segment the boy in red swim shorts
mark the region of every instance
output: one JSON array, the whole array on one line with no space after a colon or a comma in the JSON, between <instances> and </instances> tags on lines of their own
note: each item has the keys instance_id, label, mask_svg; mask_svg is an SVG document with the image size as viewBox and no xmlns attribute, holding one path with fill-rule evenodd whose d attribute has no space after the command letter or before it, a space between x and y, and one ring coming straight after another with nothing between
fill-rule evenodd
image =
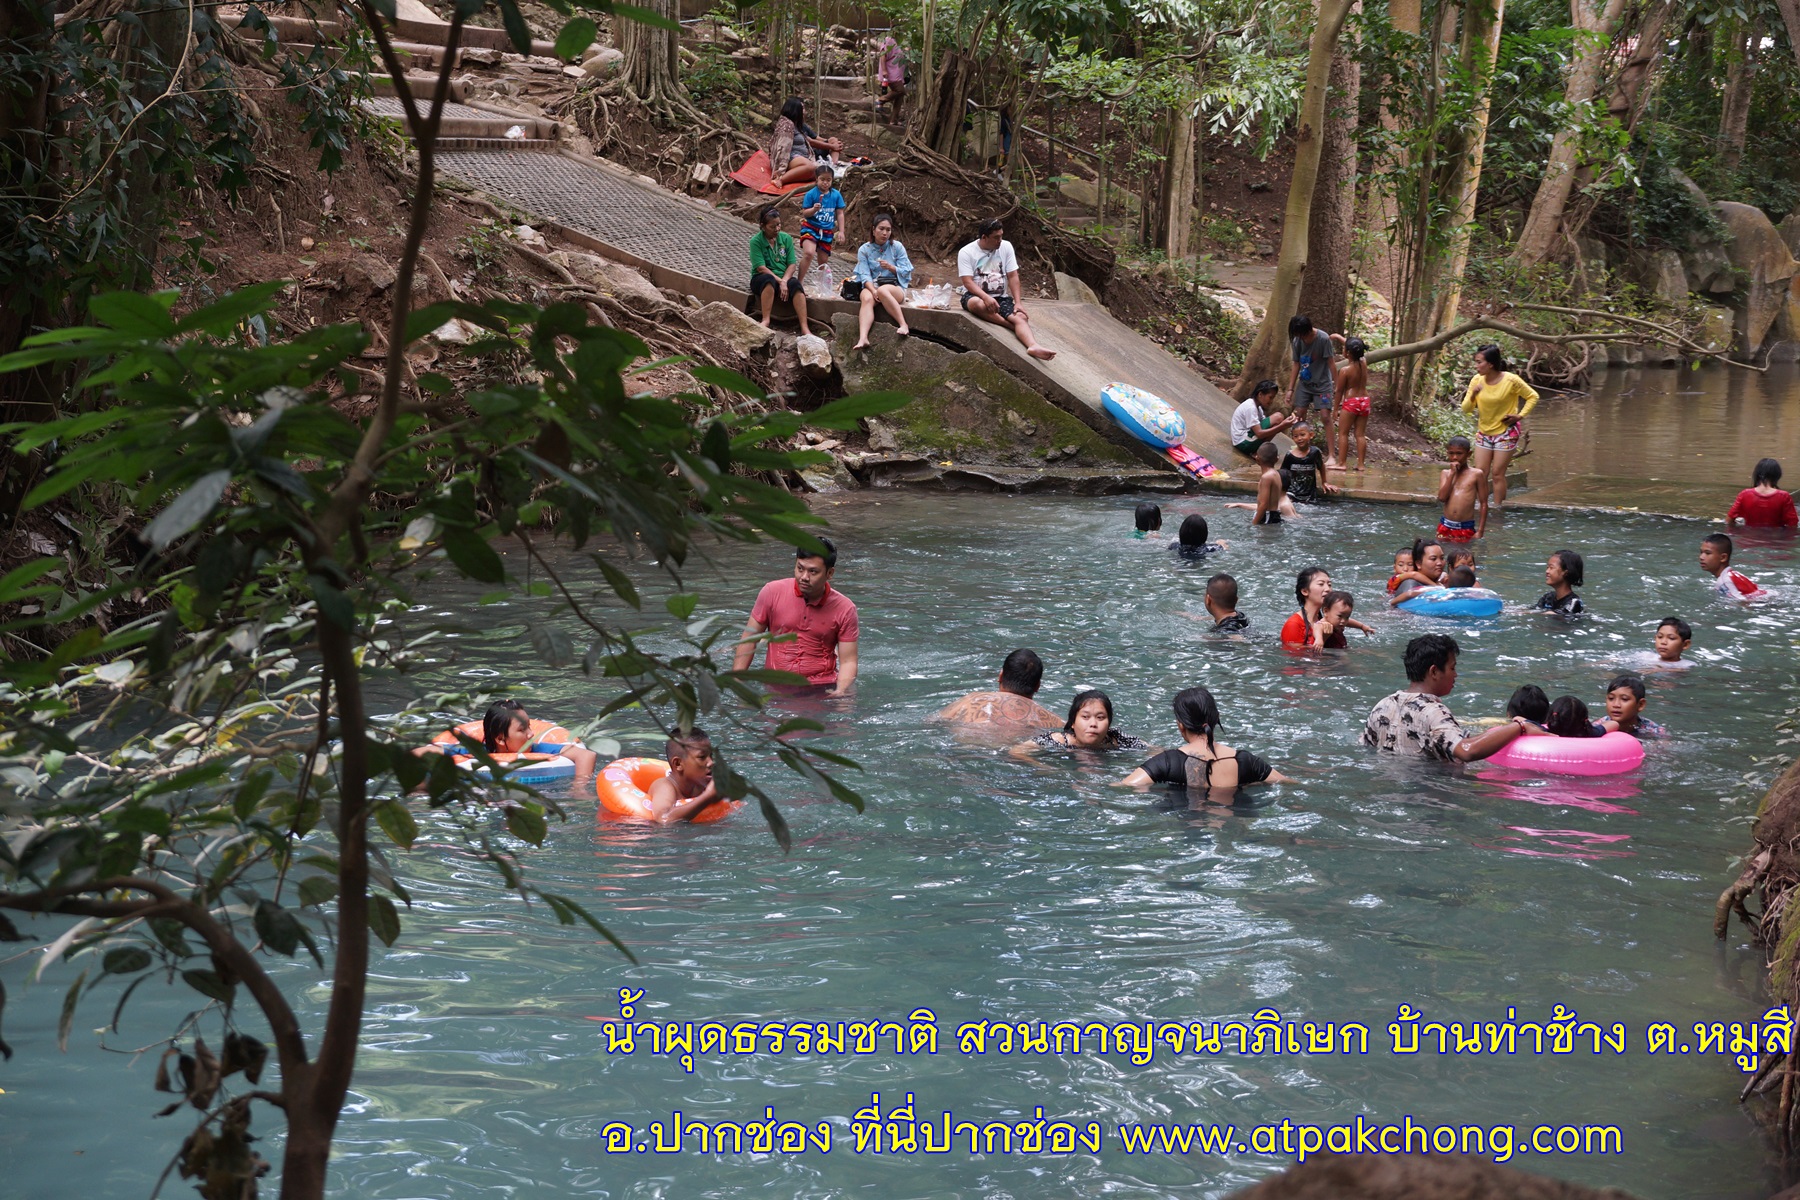
<instances>
[{"instance_id":1,"label":"boy in red swim shorts","mask_svg":"<svg viewBox=\"0 0 1800 1200\"><path fill-rule=\"evenodd\" d=\"M1457 436L1448 440L1446 453L1450 465L1441 474L1438 498L1444 507L1437 535L1441 541L1466 542L1484 535L1489 503L1485 471L1468 464L1472 446L1467 438Z\"/></svg>"}]
</instances>

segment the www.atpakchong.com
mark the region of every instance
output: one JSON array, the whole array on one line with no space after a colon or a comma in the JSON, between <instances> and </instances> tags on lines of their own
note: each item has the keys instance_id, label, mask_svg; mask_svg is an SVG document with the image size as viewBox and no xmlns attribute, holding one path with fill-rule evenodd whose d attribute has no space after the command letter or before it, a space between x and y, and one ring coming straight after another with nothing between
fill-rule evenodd
<instances>
[{"instance_id":1,"label":"www.atpakchong.com","mask_svg":"<svg viewBox=\"0 0 1800 1200\"><path fill-rule=\"evenodd\" d=\"M864 1154L1092 1154L1114 1149L1127 1154L1280 1155L1301 1161L1320 1152L1378 1154L1456 1153L1484 1155L1503 1163L1518 1155L1623 1154L1622 1133L1615 1125L1423 1125L1407 1114L1399 1123L1378 1123L1360 1115L1351 1122L1328 1125L1297 1124L1288 1120L1242 1128L1229 1124L1118 1124L1110 1135L1098 1121L1049 1121L1039 1106L1030 1120L981 1123L957 1119L948 1110L925 1118L917 1114L913 1093L884 1113L879 1093L873 1093L870 1105L845 1121L821 1119L810 1126L797 1121L777 1121L773 1106L766 1106L763 1119L748 1122L702 1121L673 1110L668 1121L654 1120L641 1130L622 1122L610 1122L599 1131L608 1154L742 1153L829 1154L834 1149Z\"/></svg>"}]
</instances>

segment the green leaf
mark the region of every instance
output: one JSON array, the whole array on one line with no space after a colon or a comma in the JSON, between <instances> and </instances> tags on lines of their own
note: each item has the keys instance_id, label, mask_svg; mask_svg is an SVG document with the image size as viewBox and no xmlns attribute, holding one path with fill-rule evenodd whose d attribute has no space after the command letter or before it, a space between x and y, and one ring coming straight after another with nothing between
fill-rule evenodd
<instances>
[{"instance_id":1,"label":"green leaf","mask_svg":"<svg viewBox=\"0 0 1800 1200\"><path fill-rule=\"evenodd\" d=\"M368 924L371 930L385 945L391 947L400 935L400 918L393 904L387 897L377 894L370 894L369 899Z\"/></svg>"},{"instance_id":2,"label":"green leaf","mask_svg":"<svg viewBox=\"0 0 1800 1200\"><path fill-rule=\"evenodd\" d=\"M559 669L568 665L575 659L573 641L567 634L550 626L533 623L528 626L528 635L534 650L547 665Z\"/></svg>"},{"instance_id":3,"label":"green leaf","mask_svg":"<svg viewBox=\"0 0 1800 1200\"><path fill-rule=\"evenodd\" d=\"M21 933L9 917L5 913L0 913L0 942L19 942L29 940L26 936Z\"/></svg>"},{"instance_id":4,"label":"green leaf","mask_svg":"<svg viewBox=\"0 0 1800 1200\"><path fill-rule=\"evenodd\" d=\"M115 292L95 296L89 303L90 314L101 323L121 332L147 338L164 338L174 335L178 328L165 306L149 296L133 292Z\"/></svg>"},{"instance_id":5,"label":"green leaf","mask_svg":"<svg viewBox=\"0 0 1800 1200\"><path fill-rule=\"evenodd\" d=\"M396 845L409 850L413 847L419 832L417 821L405 804L398 801L389 800L375 806L376 822L382 830Z\"/></svg>"},{"instance_id":6,"label":"green leaf","mask_svg":"<svg viewBox=\"0 0 1800 1200\"><path fill-rule=\"evenodd\" d=\"M153 963L153 957L147 950L138 946L117 947L106 952L103 959L103 972L107 974L130 974L147 968Z\"/></svg>"},{"instance_id":7,"label":"green leaf","mask_svg":"<svg viewBox=\"0 0 1800 1200\"><path fill-rule=\"evenodd\" d=\"M310 573L308 580L321 617L340 630L354 630L357 622L353 603L345 592L338 588L322 575Z\"/></svg>"},{"instance_id":8,"label":"green leaf","mask_svg":"<svg viewBox=\"0 0 1800 1200\"><path fill-rule=\"evenodd\" d=\"M672 616L679 620L685 621L690 618L698 604L698 595L694 593L676 593L668 598L665 602L666 609Z\"/></svg>"},{"instance_id":9,"label":"green leaf","mask_svg":"<svg viewBox=\"0 0 1800 1200\"><path fill-rule=\"evenodd\" d=\"M314 875L302 880L297 888L300 901L303 906L321 907L335 898L338 893L338 884L336 879L325 875Z\"/></svg>"},{"instance_id":10,"label":"green leaf","mask_svg":"<svg viewBox=\"0 0 1800 1200\"><path fill-rule=\"evenodd\" d=\"M234 986L226 983L215 971L195 969L183 971L180 976L191 988L212 999L230 1006L234 993Z\"/></svg>"},{"instance_id":11,"label":"green leaf","mask_svg":"<svg viewBox=\"0 0 1800 1200\"><path fill-rule=\"evenodd\" d=\"M87 976L85 969L75 980L66 994L62 1006L58 1026L58 1051L66 1051L68 1040L81 987Z\"/></svg>"},{"instance_id":12,"label":"green leaf","mask_svg":"<svg viewBox=\"0 0 1800 1200\"><path fill-rule=\"evenodd\" d=\"M33 589L27 591L28 586L49 572L66 565L60 558L43 558L28 562L0 577L0 604L11 604L32 596L43 594L47 589Z\"/></svg>"},{"instance_id":13,"label":"green leaf","mask_svg":"<svg viewBox=\"0 0 1800 1200\"><path fill-rule=\"evenodd\" d=\"M162 551L198 526L216 507L231 479L231 471L222 469L210 472L200 477L163 510L145 529L142 539L155 551Z\"/></svg>"},{"instance_id":14,"label":"green leaf","mask_svg":"<svg viewBox=\"0 0 1800 1200\"><path fill-rule=\"evenodd\" d=\"M602 925L578 903L563 896L539 891L538 894L554 912L560 924L571 925L578 920L587 925L611 943L635 965L639 960L622 941Z\"/></svg>"},{"instance_id":15,"label":"green leaf","mask_svg":"<svg viewBox=\"0 0 1800 1200\"><path fill-rule=\"evenodd\" d=\"M293 913L265 899L258 902L253 912L253 924L258 936L267 947L286 957L292 957L298 948L304 930Z\"/></svg>"},{"instance_id":16,"label":"green leaf","mask_svg":"<svg viewBox=\"0 0 1800 1200\"><path fill-rule=\"evenodd\" d=\"M724 368L708 365L699 365L689 368L688 373L701 382L760 400L766 396L766 391L758 384L737 372Z\"/></svg>"},{"instance_id":17,"label":"green leaf","mask_svg":"<svg viewBox=\"0 0 1800 1200\"><path fill-rule=\"evenodd\" d=\"M448 555L456 567L468 577L482 583L500 583L505 581L505 569L502 559L486 540L472 529L453 527L444 531L442 541Z\"/></svg>"},{"instance_id":18,"label":"green leaf","mask_svg":"<svg viewBox=\"0 0 1800 1200\"><path fill-rule=\"evenodd\" d=\"M635 609L642 609L642 601L631 579L621 570L607 561L601 554L592 554L592 559L614 593L622 600Z\"/></svg>"},{"instance_id":19,"label":"green leaf","mask_svg":"<svg viewBox=\"0 0 1800 1200\"><path fill-rule=\"evenodd\" d=\"M532 52L532 36L515 0L496 0L506 32L515 48L520 54L529 56Z\"/></svg>"},{"instance_id":20,"label":"green leaf","mask_svg":"<svg viewBox=\"0 0 1800 1200\"><path fill-rule=\"evenodd\" d=\"M778 738L787 736L791 733L802 731L815 732L823 732L826 728L823 723L807 718L794 717L783 721L774 731L773 736Z\"/></svg>"},{"instance_id":21,"label":"green leaf","mask_svg":"<svg viewBox=\"0 0 1800 1200\"><path fill-rule=\"evenodd\" d=\"M243 320L253 315L267 311L276 297L287 284L286 280L273 280L250 285L228 294L212 304L198 309L181 319L173 331L179 333L202 331L222 337L232 333Z\"/></svg>"},{"instance_id":22,"label":"green leaf","mask_svg":"<svg viewBox=\"0 0 1800 1200\"><path fill-rule=\"evenodd\" d=\"M574 62L594 41L598 32L596 23L591 17L577 16L567 22L557 37L555 43L555 56Z\"/></svg>"},{"instance_id":23,"label":"green leaf","mask_svg":"<svg viewBox=\"0 0 1800 1200\"><path fill-rule=\"evenodd\" d=\"M547 834L547 822L542 812L537 810L536 806L516 805L506 809L506 823L509 830L517 837L535 846L541 846Z\"/></svg>"},{"instance_id":24,"label":"green leaf","mask_svg":"<svg viewBox=\"0 0 1800 1200\"><path fill-rule=\"evenodd\" d=\"M867 392L832 401L804 417L805 425L823 428L848 429L864 418L881 415L895 410L911 402L912 397L904 392Z\"/></svg>"},{"instance_id":25,"label":"green leaf","mask_svg":"<svg viewBox=\"0 0 1800 1200\"><path fill-rule=\"evenodd\" d=\"M183 936L185 927L178 921L171 918L151 918L148 924L159 943L172 954L180 958L189 957L194 953Z\"/></svg>"}]
</instances>

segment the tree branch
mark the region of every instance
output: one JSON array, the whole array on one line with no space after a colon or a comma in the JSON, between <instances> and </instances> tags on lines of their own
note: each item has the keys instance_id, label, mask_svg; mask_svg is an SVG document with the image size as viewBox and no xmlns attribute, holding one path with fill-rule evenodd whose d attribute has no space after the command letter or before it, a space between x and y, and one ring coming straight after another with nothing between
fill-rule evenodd
<instances>
[{"instance_id":1,"label":"tree branch","mask_svg":"<svg viewBox=\"0 0 1800 1200\"><path fill-rule=\"evenodd\" d=\"M249 949L202 905L183 898L166 885L139 877L110 877L82 884L53 888L30 894L0 893L0 907L20 911L64 914L112 919L166 916L180 922L202 938L219 961L245 985L269 1021L283 1075L284 1087L308 1083L311 1069L298 1022L284 995ZM83 900L81 896L113 892L142 892L154 898L150 900Z\"/></svg>"},{"instance_id":2,"label":"tree branch","mask_svg":"<svg viewBox=\"0 0 1800 1200\"><path fill-rule=\"evenodd\" d=\"M1642 342L1644 330L1656 333L1660 342L1673 346L1697 357L1714 358L1733 366L1762 371L1766 368L1732 359L1727 352L1703 347L1677 331L1645 320L1591 310L1558 308L1552 306L1520 304L1519 308L1593 316L1625 322L1641 327L1636 329L1554 334L1522 327L1487 316L1477 316L1429 338L1370 351L1365 361L1372 364L1431 352L1471 333L1486 329L1508 334L1524 341L1545 344L1561 344L1591 342Z\"/></svg>"}]
</instances>

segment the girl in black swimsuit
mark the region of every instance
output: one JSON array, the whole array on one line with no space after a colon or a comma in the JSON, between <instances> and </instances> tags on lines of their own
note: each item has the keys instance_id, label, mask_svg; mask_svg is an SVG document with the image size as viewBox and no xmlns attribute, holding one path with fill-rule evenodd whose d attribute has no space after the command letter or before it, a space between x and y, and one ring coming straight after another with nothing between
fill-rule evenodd
<instances>
[{"instance_id":1,"label":"girl in black swimsuit","mask_svg":"<svg viewBox=\"0 0 1800 1200\"><path fill-rule=\"evenodd\" d=\"M1207 688L1195 687L1177 693L1172 705L1183 744L1155 756L1116 785L1145 791L1154 784L1164 784L1204 795L1214 789L1228 793L1245 784L1289 781L1265 760L1250 752L1215 743L1214 732L1220 723L1216 702Z\"/></svg>"}]
</instances>

